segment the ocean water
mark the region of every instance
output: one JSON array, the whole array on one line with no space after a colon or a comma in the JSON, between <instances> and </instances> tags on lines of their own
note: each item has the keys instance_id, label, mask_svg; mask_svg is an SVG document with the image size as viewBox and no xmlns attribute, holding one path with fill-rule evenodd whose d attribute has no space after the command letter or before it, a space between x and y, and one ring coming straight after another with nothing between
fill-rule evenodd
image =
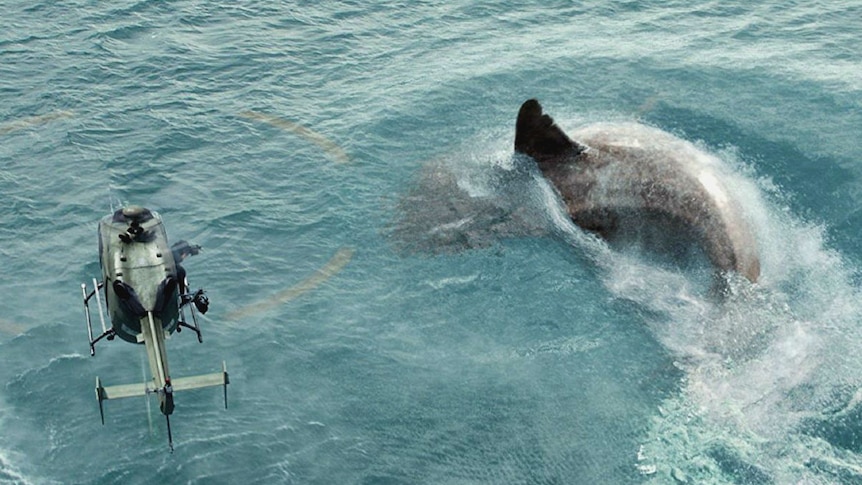
<instances>
[{"instance_id":1,"label":"ocean water","mask_svg":"<svg viewBox=\"0 0 862 485\"><path fill-rule=\"evenodd\" d=\"M747 2L303 2L244 4L225 2L120 0L112 2L5 2L0 5L0 269L0 483L232 483L459 484L692 483L705 484L862 483L862 251L856 240L862 229L862 58L861 1L754 4ZM535 96L567 131L595 122L640 122L687 140L709 155L755 230L763 273L758 285L739 284L724 302L704 290L702 264L676 265L651 252L608 245L569 223L552 188L512 156L515 117L521 102ZM163 419L143 398L108 402L102 427L93 390L96 375L109 385L144 379L144 351L121 341L100 343L96 357L89 357L79 284L98 276L97 219L122 204L141 204L161 212L171 239L189 239L205 249L186 263L192 285L206 288L213 304L202 322L204 343L183 332L167 342L174 376L218 371L224 359L231 374L227 411L218 388L178 393L172 423L176 451L170 454ZM450 241L427 237L452 228L445 211L466 217L489 196L526 215L527 224L499 227L493 213L480 212Z\"/></svg>"}]
</instances>

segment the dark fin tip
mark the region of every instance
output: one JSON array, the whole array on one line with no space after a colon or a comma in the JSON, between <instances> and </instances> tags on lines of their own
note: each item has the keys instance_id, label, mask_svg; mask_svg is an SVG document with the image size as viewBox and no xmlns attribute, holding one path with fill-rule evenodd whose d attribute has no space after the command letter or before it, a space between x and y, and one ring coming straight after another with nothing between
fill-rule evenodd
<instances>
[{"instance_id":1,"label":"dark fin tip","mask_svg":"<svg viewBox=\"0 0 862 485\"><path fill-rule=\"evenodd\" d=\"M583 151L583 147L569 138L555 123L551 117L545 114L539 102L535 99L529 99L521 105L516 124L515 151L531 156L539 162L562 161Z\"/></svg>"}]
</instances>

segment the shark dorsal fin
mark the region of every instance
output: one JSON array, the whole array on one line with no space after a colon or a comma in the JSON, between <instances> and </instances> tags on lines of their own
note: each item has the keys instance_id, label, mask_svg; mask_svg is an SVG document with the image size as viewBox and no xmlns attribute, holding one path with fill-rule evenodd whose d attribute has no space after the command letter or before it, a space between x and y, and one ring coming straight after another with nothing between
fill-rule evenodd
<instances>
[{"instance_id":1,"label":"shark dorsal fin","mask_svg":"<svg viewBox=\"0 0 862 485\"><path fill-rule=\"evenodd\" d=\"M585 147L572 140L557 126L552 118L544 113L540 104L536 99L530 99L523 103L520 109L516 124L515 151L531 156L538 162L560 162L575 156L584 151Z\"/></svg>"}]
</instances>

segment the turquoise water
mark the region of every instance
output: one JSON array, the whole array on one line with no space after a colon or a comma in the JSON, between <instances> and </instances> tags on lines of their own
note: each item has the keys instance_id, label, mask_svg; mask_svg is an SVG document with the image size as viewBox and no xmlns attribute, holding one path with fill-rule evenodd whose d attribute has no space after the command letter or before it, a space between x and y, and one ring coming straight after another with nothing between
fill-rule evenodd
<instances>
[{"instance_id":1,"label":"turquoise water","mask_svg":"<svg viewBox=\"0 0 862 485\"><path fill-rule=\"evenodd\" d=\"M303 3L262 6L190 1L4 3L0 41L0 243L4 277L0 287L0 483L862 483L862 331L859 326L862 210L860 3L753 5L741 2L534 2ZM723 175L756 229L763 271L759 284L720 304L704 294L699 267L677 268L640 251L608 247L560 218L558 202L535 173L514 170L511 150L517 107L528 97L538 98L565 129L595 122L638 121L670 132L718 158ZM228 411L218 389L179 393L172 421L176 452L168 453L164 424L143 400L108 402L102 427L93 393L95 375L116 385L142 379L143 351L120 341L108 342L89 357L79 284L98 275L96 222L122 203L144 204L162 213L171 238L187 238L205 249L186 264L192 285L206 287L213 304L203 323L204 344L184 332L167 343L175 376L217 371L224 359L231 374ZM481 233L464 249L404 251L401 243L422 239L420 224L397 230L430 168L443 166L453 174L441 195L497 196L530 215L531 228Z\"/></svg>"}]
</instances>

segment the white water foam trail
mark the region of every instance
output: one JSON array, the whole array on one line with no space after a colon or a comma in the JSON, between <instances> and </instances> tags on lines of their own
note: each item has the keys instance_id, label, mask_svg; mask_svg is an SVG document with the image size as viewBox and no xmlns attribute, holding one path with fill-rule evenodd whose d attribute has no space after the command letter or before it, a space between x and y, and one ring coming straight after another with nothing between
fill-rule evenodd
<instances>
[{"instance_id":1,"label":"white water foam trail","mask_svg":"<svg viewBox=\"0 0 862 485\"><path fill-rule=\"evenodd\" d=\"M6 448L0 440L0 485L27 485L37 483L29 478L21 469L19 465L24 462L24 457L17 453ZM0 398L0 429L9 429L10 421L5 403Z\"/></svg>"},{"instance_id":2,"label":"white water foam trail","mask_svg":"<svg viewBox=\"0 0 862 485\"><path fill-rule=\"evenodd\" d=\"M639 253L610 247L606 242L574 225L554 187L536 170L531 170L527 204L548 221L546 226L592 261L610 294L648 309L646 323L685 374L678 393L663 402L632 465L656 483L862 483L862 462L859 451L840 443L840 421L832 436L817 431L817 423L834 423L836 418L862 413L862 363L853 357L862 353L862 332L856 318L862 311L860 293L853 283L854 269L826 243L823 226L798 219L781 203L782 195L768 180L757 179L731 148L713 155L702 145L703 163L708 163L733 197L739 201L758 241L762 273L757 285L731 275L728 296L721 301L710 293L712 270L668 268ZM460 188L478 197L494 190L494 182L482 179L480 170L457 176ZM503 155L495 165L507 170L512 159ZM862 437L862 423L856 432Z\"/></svg>"},{"instance_id":3,"label":"white water foam trail","mask_svg":"<svg viewBox=\"0 0 862 485\"><path fill-rule=\"evenodd\" d=\"M24 485L33 483L11 464L11 461L6 453L0 450L0 484L5 485Z\"/></svg>"},{"instance_id":4,"label":"white water foam trail","mask_svg":"<svg viewBox=\"0 0 862 485\"><path fill-rule=\"evenodd\" d=\"M709 295L708 287L687 272L658 266L641 255L617 250L572 224L555 189L537 172L533 174L539 204L544 205L549 223L559 235L594 261L609 293L649 309L653 319L647 322L657 339L674 355L685 375L680 392L663 403L634 465L657 483L826 483L862 481L862 461L853 446L836 446L842 433L840 421L833 436L817 432L812 423L833 422L838 417L862 410L862 363L854 357L862 353L862 335L857 320L862 308L859 290L853 285L853 270L825 241L823 227L799 220L778 203L764 201L764 194L780 195L767 180L754 181L748 169L731 150L707 158L732 194L743 206L760 246L762 277L756 286L741 278L731 278L729 296L722 302Z\"/></svg>"}]
</instances>

